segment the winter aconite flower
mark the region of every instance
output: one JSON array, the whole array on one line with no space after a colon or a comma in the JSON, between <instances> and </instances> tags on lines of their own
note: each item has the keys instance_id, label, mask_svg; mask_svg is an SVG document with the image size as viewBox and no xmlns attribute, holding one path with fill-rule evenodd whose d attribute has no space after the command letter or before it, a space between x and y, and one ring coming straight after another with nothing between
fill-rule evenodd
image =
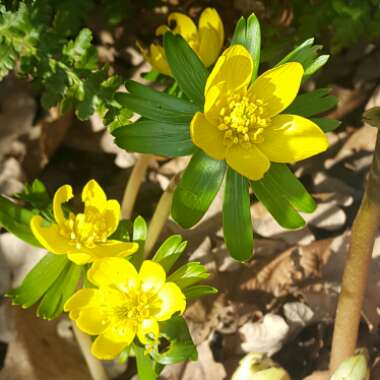
<instances>
[{"instance_id":1,"label":"winter aconite flower","mask_svg":"<svg viewBox=\"0 0 380 380\"><path fill-rule=\"evenodd\" d=\"M77 323L78 328L90 335L98 335L92 346L92 352L95 357L105 360L113 359L132 343L136 335L141 343L145 344L152 340L157 340L159 333L159 322L168 320L177 312L182 313L186 306L185 296L177 285L172 282L166 282L166 274L161 264L148 260L144 261L138 273L135 268L130 262L122 258L105 258L94 263L88 273L88 280L99 288L82 289L75 293L65 304L65 311L69 311L69 317Z\"/></svg>"},{"instance_id":2,"label":"winter aconite flower","mask_svg":"<svg viewBox=\"0 0 380 380\"><path fill-rule=\"evenodd\" d=\"M220 53L224 39L224 31L223 24L217 11L212 8L206 8L201 15L198 24L198 28L190 17L184 14L176 12L170 14L168 20L169 26L163 25L159 26L156 31L156 35L160 36L170 31L176 34L180 34L197 54L206 67L211 66L216 60ZM171 75L171 71L167 61L164 49L160 44L151 43L149 54L140 47L147 61L158 71L166 75ZM173 24L175 25L173 29L169 28Z\"/></svg>"},{"instance_id":3,"label":"winter aconite flower","mask_svg":"<svg viewBox=\"0 0 380 380\"><path fill-rule=\"evenodd\" d=\"M282 113L294 100L299 90L304 71L302 65L297 62L289 62L263 73L252 84L253 61L247 49L241 45L233 45L224 52L217 62L207 80L205 91L205 99L204 112L197 112L191 121L191 135L193 143L214 159L221 160L226 160L227 164L242 175L252 180L258 180L262 178L270 166L270 162L289 163L305 159L326 150L328 146L327 140L322 130L313 122L301 116Z\"/></svg>"},{"instance_id":4,"label":"winter aconite flower","mask_svg":"<svg viewBox=\"0 0 380 380\"><path fill-rule=\"evenodd\" d=\"M95 180L90 180L84 187L82 193L82 200L84 204L84 211L81 213L66 212L61 206L73 198L72 186L68 185L61 186L55 193L53 201L53 211L55 223L49 224L40 216L34 216L31 221L31 228L35 236L42 245L50 252L56 254L67 254L69 259L78 264L82 264L90 262L103 257L116 256L127 256L137 251L138 247L137 243L122 242L115 240L110 240L109 237L117 228L120 220L120 204L115 200L107 200L105 193Z\"/></svg>"}]
</instances>

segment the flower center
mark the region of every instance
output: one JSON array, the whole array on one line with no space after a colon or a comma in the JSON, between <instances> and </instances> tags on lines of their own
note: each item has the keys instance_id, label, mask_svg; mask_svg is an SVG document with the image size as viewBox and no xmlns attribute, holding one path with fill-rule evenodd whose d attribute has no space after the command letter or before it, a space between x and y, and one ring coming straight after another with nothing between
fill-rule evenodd
<instances>
[{"instance_id":1,"label":"flower center","mask_svg":"<svg viewBox=\"0 0 380 380\"><path fill-rule=\"evenodd\" d=\"M219 111L220 122L218 129L224 132L224 144L228 147L238 144L245 148L250 148L252 144L257 144L263 142L263 136L264 128L270 124L270 118L264 116L264 104L262 100L249 98L246 94L239 94L228 97L227 106L221 108L220 113Z\"/></svg>"},{"instance_id":2,"label":"flower center","mask_svg":"<svg viewBox=\"0 0 380 380\"><path fill-rule=\"evenodd\" d=\"M83 247L92 248L97 243L106 241L110 231L107 226L106 220L103 214L95 208L90 207L85 210L85 213L74 214L70 213L69 217L60 228L59 232L62 236L71 241L74 246L79 250Z\"/></svg>"},{"instance_id":3,"label":"flower center","mask_svg":"<svg viewBox=\"0 0 380 380\"><path fill-rule=\"evenodd\" d=\"M114 315L114 318L121 322L127 320L130 322L141 323L144 319L148 319L158 313L160 310L162 302L158 297L156 293L151 291L144 291L140 288L135 289L129 288L127 293L124 293L124 301L121 305L115 306L113 311Z\"/></svg>"}]
</instances>

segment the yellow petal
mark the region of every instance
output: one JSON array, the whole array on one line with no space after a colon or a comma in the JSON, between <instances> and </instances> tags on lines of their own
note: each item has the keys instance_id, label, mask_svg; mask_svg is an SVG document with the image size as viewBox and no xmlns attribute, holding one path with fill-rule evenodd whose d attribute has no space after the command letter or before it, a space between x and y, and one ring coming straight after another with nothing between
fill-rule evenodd
<instances>
[{"instance_id":1,"label":"yellow petal","mask_svg":"<svg viewBox=\"0 0 380 380\"><path fill-rule=\"evenodd\" d=\"M138 244L133 242L124 242L113 240L108 240L103 243L99 243L91 248L82 248L84 252L92 257L92 261L103 258L112 257L123 257L128 256L134 253L138 250Z\"/></svg>"},{"instance_id":2,"label":"yellow petal","mask_svg":"<svg viewBox=\"0 0 380 380\"><path fill-rule=\"evenodd\" d=\"M85 205L85 209L88 207L93 207L102 211L106 207L107 198L105 193L98 183L94 180L89 180L82 190L82 200Z\"/></svg>"},{"instance_id":3,"label":"yellow petal","mask_svg":"<svg viewBox=\"0 0 380 380\"><path fill-rule=\"evenodd\" d=\"M191 136L193 143L201 149L208 155L215 159L219 160L224 159L225 155L225 147L223 141L223 133L219 130L218 130L217 126L213 125L206 119L204 114L198 111L194 116L191 122L190 127Z\"/></svg>"},{"instance_id":4,"label":"yellow petal","mask_svg":"<svg viewBox=\"0 0 380 380\"><path fill-rule=\"evenodd\" d=\"M95 340L92 345L91 349L91 353L97 358L101 360L111 360L117 357L130 343L126 342L115 342L106 338L102 335L99 335Z\"/></svg>"},{"instance_id":5,"label":"yellow petal","mask_svg":"<svg viewBox=\"0 0 380 380\"><path fill-rule=\"evenodd\" d=\"M93 262L95 258L92 256L91 255L77 252L73 253L70 253L67 255L69 260L70 260L76 264L78 265L82 265Z\"/></svg>"},{"instance_id":6,"label":"yellow petal","mask_svg":"<svg viewBox=\"0 0 380 380\"><path fill-rule=\"evenodd\" d=\"M135 321L123 320L116 324L110 326L101 334L106 338L114 342L124 342L127 346L132 342L136 334L137 330L137 325Z\"/></svg>"},{"instance_id":7,"label":"yellow petal","mask_svg":"<svg viewBox=\"0 0 380 380\"><path fill-rule=\"evenodd\" d=\"M189 42L191 40L195 39L197 36L197 30L196 26L193 21L190 17L184 14L178 12L174 12L169 15L168 20L170 26L170 23L175 22L176 24L175 28L171 30L175 33L180 34L185 40Z\"/></svg>"},{"instance_id":8,"label":"yellow petal","mask_svg":"<svg viewBox=\"0 0 380 380\"><path fill-rule=\"evenodd\" d=\"M172 282L166 282L159 292L158 295L162 302L161 309L159 313L154 316L159 321L164 321L170 319L174 313L179 312L182 314L186 307L186 299L180 288L176 284Z\"/></svg>"},{"instance_id":9,"label":"yellow petal","mask_svg":"<svg viewBox=\"0 0 380 380\"><path fill-rule=\"evenodd\" d=\"M297 62L289 62L267 71L258 77L251 86L249 90L249 95L257 99L261 99L264 103L264 107L265 116L272 117L279 114L291 104L295 98L299 90L304 72L303 66Z\"/></svg>"},{"instance_id":10,"label":"yellow petal","mask_svg":"<svg viewBox=\"0 0 380 380\"><path fill-rule=\"evenodd\" d=\"M198 33L199 37L199 47L197 52L205 66L208 67L214 63L218 57L221 49L223 45L224 37L224 31L223 24L218 13L212 8L206 8L202 13L199 22L199 29Z\"/></svg>"},{"instance_id":11,"label":"yellow petal","mask_svg":"<svg viewBox=\"0 0 380 380\"><path fill-rule=\"evenodd\" d=\"M107 309L100 307L87 307L82 309L81 309L77 319L75 321L79 329L84 332L91 335L98 335L102 333L109 325L110 321L108 317Z\"/></svg>"},{"instance_id":12,"label":"yellow petal","mask_svg":"<svg viewBox=\"0 0 380 380\"><path fill-rule=\"evenodd\" d=\"M91 267L87 273L88 280L95 285L100 286L116 285L117 286L126 286L135 284L137 280L137 272L135 268L131 263L124 259L115 257L100 259L94 262Z\"/></svg>"},{"instance_id":13,"label":"yellow petal","mask_svg":"<svg viewBox=\"0 0 380 380\"><path fill-rule=\"evenodd\" d=\"M143 291L153 290L158 291L162 287L165 282L166 278L166 273L161 265L153 261L149 260L145 260L142 265L139 272L139 277Z\"/></svg>"},{"instance_id":14,"label":"yellow petal","mask_svg":"<svg viewBox=\"0 0 380 380\"><path fill-rule=\"evenodd\" d=\"M198 25L199 33L201 33L202 29L209 29L213 30L217 33L219 42L218 47L220 49L222 48L224 40L224 28L223 23L217 11L213 8L206 8L202 13L199 20Z\"/></svg>"},{"instance_id":15,"label":"yellow petal","mask_svg":"<svg viewBox=\"0 0 380 380\"><path fill-rule=\"evenodd\" d=\"M119 224L120 220L120 205L118 201L114 200L108 200L106 203L105 209L103 213L103 216L109 236L114 232L115 232Z\"/></svg>"},{"instance_id":16,"label":"yellow petal","mask_svg":"<svg viewBox=\"0 0 380 380\"><path fill-rule=\"evenodd\" d=\"M67 202L71 199L73 198L73 194L72 187L69 185L63 185L55 192L53 200L53 212L55 220L58 224L62 224L65 220L65 217L62 208L62 204Z\"/></svg>"},{"instance_id":17,"label":"yellow petal","mask_svg":"<svg viewBox=\"0 0 380 380\"><path fill-rule=\"evenodd\" d=\"M150 55L149 55L147 60L152 66L152 67L161 73L168 76L172 76L171 70L168 63L166 59L165 51L164 51L163 47L157 44L151 44L150 47Z\"/></svg>"},{"instance_id":18,"label":"yellow petal","mask_svg":"<svg viewBox=\"0 0 380 380\"><path fill-rule=\"evenodd\" d=\"M36 238L49 252L57 254L66 254L73 250L68 240L61 236L59 232L59 226L56 224L52 224L47 226L43 226L44 220L41 216L37 215L32 218L30 223L31 229L33 233Z\"/></svg>"},{"instance_id":19,"label":"yellow petal","mask_svg":"<svg viewBox=\"0 0 380 380\"><path fill-rule=\"evenodd\" d=\"M153 335L152 336L157 339L159 336L159 327L158 322L154 319L145 319L139 324L137 332L137 335L139 339L142 344L146 344L149 343L149 335ZM147 337L148 334L148 339Z\"/></svg>"},{"instance_id":20,"label":"yellow petal","mask_svg":"<svg viewBox=\"0 0 380 380\"><path fill-rule=\"evenodd\" d=\"M75 309L82 308L87 306L94 305L99 303L99 292L97 289L89 288L84 288L79 290L75 293L68 299L64 305L64 311L67 312Z\"/></svg>"},{"instance_id":21,"label":"yellow petal","mask_svg":"<svg viewBox=\"0 0 380 380\"><path fill-rule=\"evenodd\" d=\"M260 148L270 161L284 163L289 163L305 159L324 151L328 148L328 141L323 131L312 121L300 116L283 114L273 118L271 126L264 129L264 142L259 145Z\"/></svg>"},{"instance_id":22,"label":"yellow petal","mask_svg":"<svg viewBox=\"0 0 380 380\"><path fill-rule=\"evenodd\" d=\"M221 117L220 116L220 112L223 106L225 107L227 104L227 99L223 96L224 92L223 88L223 84L219 84L211 87L207 93L205 99L204 110L204 114L207 120L212 124L219 125Z\"/></svg>"},{"instance_id":23,"label":"yellow petal","mask_svg":"<svg viewBox=\"0 0 380 380\"><path fill-rule=\"evenodd\" d=\"M241 45L234 45L227 48L221 56L220 56L207 80L205 90L205 96L207 97L208 90L213 86L219 84L223 85L225 93L230 91L233 92L247 87L251 80L253 68L253 61L250 54L246 48Z\"/></svg>"},{"instance_id":24,"label":"yellow petal","mask_svg":"<svg viewBox=\"0 0 380 380\"><path fill-rule=\"evenodd\" d=\"M165 34L167 32L171 32L171 29L166 25L159 25L161 26L157 27L155 32L156 36L160 36Z\"/></svg>"},{"instance_id":25,"label":"yellow petal","mask_svg":"<svg viewBox=\"0 0 380 380\"><path fill-rule=\"evenodd\" d=\"M226 160L229 166L242 175L246 177L251 180L257 180L261 179L269 168L270 167L270 163L267 157L254 145L253 145L248 149L243 148L238 145L232 147L227 151L226 156Z\"/></svg>"}]
</instances>

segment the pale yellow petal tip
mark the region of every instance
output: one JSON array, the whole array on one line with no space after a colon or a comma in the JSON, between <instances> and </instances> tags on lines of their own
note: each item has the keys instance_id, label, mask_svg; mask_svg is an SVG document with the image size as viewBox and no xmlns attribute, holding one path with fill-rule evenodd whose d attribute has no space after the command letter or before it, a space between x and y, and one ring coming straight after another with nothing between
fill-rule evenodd
<instances>
[{"instance_id":1,"label":"pale yellow petal tip","mask_svg":"<svg viewBox=\"0 0 380 380\"><path fill-rule=\"evenodd\" d=\"M97 181L94 179L90 179L83 188L82 193L82 201L85 203L89 203L94 204L98 203L101 204L106 200L106 196L104 191Z\"/></svg>"},{"instance_id":2,"label":"pale yellow petal tip","mask_svg":"<svg viewBox=\"0 0 380 380\"><path fill-rule=\"evenodd\" d=\"M59 187L55 193L53 199L53 211L54 217L57 223L60 224L64 222L65 218L65 216L62 209L62 204L66 203L71 199L74 197L73 190L71 186L69 185L64 185L60 187Z\"/></svg>"}]
</instances>

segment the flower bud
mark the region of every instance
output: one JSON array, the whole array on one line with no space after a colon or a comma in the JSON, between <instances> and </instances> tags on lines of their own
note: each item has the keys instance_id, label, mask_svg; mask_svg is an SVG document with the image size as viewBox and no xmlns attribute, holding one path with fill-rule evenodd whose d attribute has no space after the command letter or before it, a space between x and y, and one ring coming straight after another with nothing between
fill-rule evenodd
<instances>
[{"instance_id":1,"label":"flower bud","mask_svg":"<svg viewBox=\"0 0 380 380\"><path fill-rule=\"evenodd\" d=\"M291 380L289 376L286 371L277 365L269 358L263 353L250 353L243 358L240 362L238 369L234 373L231 380Z\"/></svg>"},{"instance_id":2,"label":"flower bud","mask_svg":"<svg viewBox=\"0 0 380 380\"><path fill-rule=\"evenodd\" d=\"M331 380L347 380L345 379L354 380L366 380L369 378L368 361L368 355L366 350L362 349L363 350L359 350L357 354L343 361L331 378Z\"/></svg>"}]
</instances>

